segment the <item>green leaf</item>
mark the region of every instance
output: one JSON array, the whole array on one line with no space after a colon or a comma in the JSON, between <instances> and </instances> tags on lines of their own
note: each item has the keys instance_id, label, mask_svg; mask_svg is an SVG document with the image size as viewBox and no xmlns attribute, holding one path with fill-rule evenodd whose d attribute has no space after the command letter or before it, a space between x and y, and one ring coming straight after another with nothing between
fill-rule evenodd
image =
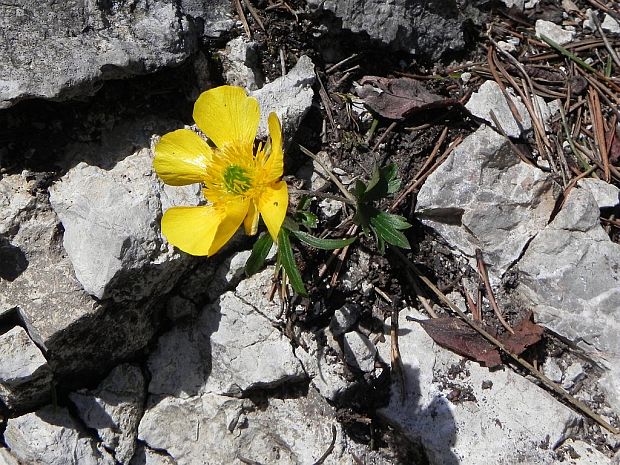
<instances>
[{"instance_id":1,"label":"green leaf","mask_svg":"<svg viewBox=\"0 0 620 465\"><path fill-rule=\"evenodd\" d=\"M405 249L411 249L407 237L400 231L412 226L404 220L404 218L397 215L393 215L382 212L378 212L380 213L370 218L370 222L376 235L381 239L390 244Z\"/></svg>"},{"instance_id":2,"label":"green leaf","mask_svg":"<svg viewBox=\"0 0 620 465\"><path fill-rule=\"evenodd\" d=\"M300 273L295 261L290 242L288 229L281 227L278 238L278 250L279 260L283 268L294 291L303 296L307 296L308 295L306 290Z\"/></svg>"},{"instance_id":3,"label":"green leaf","mask_svg":"<svg viewBox=\"0 0 620 465\"><path fill-rule=\"evenodd\" d=\"M256 241L253 246L251 254L246 263L245 268L245 272L248 277L256 273L263 268L266 259L273 244L273 241L269 233L263 233Z\"/></svg>"},{"instance_id":4,"label":"green leaf","mask_svg":"<svg viewBox=\"0 0 620 465\"><path fill-rule=\"evenodd\" d=\"M369 202L381 199L397 191L400 186L400 181L397 177L397 168L396 164L391 164L381 168L375 168L371 179L366 187L366 191L364 197L364 202Z\"/></svg>"},{"instance_id":5,"label":"green leaf","mask_svg":"<svg viewBox=\"0 0 620 465\"><path fill-rule=\"evenodd\" d=\"M359 203L363 203L364 195L366 191L366 187L364 183L360 180L358 180L360 179L356 180L353 192L354 197L358 200Z\"/></svg>"},{"instance_id":6,"label":"green leaf","mask_svg":"<svg viewBox=\"0 0 620 465\"><path fill-rule=\"evenodd\" d=\"M282 226L284 228L285 228L290 231L294 231L299 230L299 224L294 220L288 216L285 216Z\"/></svg>"},{"instance_id":7,"label":"green leaf","mask_svg":"<svg viewBox=\"0 0 620 465\"><path fill-rule=\"evenodd\" d=\"M313 229L317 227L318 223L318 219L316 215L311 212L307 211L298 211L295 215L295 219L301 223L305 228L309 229Z\"/></svg>"},{"instance_id":8,"label":"green leaf","mask_svg":"<svg viewBox=\"0 0 620 465\"><path fill-rule=\"evenodd\" d=\"M342 239L322 239L301 231L292 231L293 235L299 239L302 242L312 247L324 250L331 250L340 249L345 247L353 243L356 239L355 237Z\"/></svg>"}]
</instances>

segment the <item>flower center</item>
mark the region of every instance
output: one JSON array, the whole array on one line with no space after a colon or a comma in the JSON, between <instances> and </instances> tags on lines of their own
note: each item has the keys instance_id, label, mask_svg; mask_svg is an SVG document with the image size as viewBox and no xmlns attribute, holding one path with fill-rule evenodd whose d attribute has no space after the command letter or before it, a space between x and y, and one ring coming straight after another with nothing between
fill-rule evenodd
<instances>
[{"instance_id":1,"label":"flower center","mask_svg":"<svg viewBox=\"0 0 620 465\"><path fill-rule=\"evenodd\" d=\"M244 194L251 186L251 180L246 170L238 165L230 165L224 170L223 177L224 187L229 193L236 194Z\"/></svg>"}]
</instances>

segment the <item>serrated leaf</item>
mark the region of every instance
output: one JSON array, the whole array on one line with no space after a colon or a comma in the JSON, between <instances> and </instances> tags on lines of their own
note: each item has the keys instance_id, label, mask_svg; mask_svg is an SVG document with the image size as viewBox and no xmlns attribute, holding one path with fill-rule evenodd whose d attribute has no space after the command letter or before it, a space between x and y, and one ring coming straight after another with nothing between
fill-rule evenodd
<instances>
[{"instance_id":1,"label":"serrated leaf","mask_svg":"<svg viewBox=\"0 0 620 465\"><path fill-rule=\"evenodd\" d=\"M273 241L269 233L263 233L256 241L253 245L251 254L246 263L245 268L245 272L248 277L256 273L263 268L266 259L273 244Z\"/></svg>"},{"instance_id":2,"label":"serrated leaf","mask_svg":"<svg viewBox=\"0 0 620 465\"><path fill-rule=\"evenodd\" d=\"M396 192L400 186L400 182L397 177L397 167L394 163L381 168L376 168L366 188L366 192L364 196L364 201L367 202L375 201L385 197L390 194Z\"/></svg>"},{"instance_id":3,"label":"serrated leaf","mask_svg":"<svg viewBox=\"0 0 620 465\"><path fill-rule=\"evenodd\" d=\"M300 273L294 258L287 228L281 228L278 237L278 251L279 261L283 268L294 291L300 295L304 296L308 295L306 290Z\"/></svg>"},{"instance_id":4,"label":"serrated leaf","mask_svg":"<svg viewBox=\"0 0 620 465\"><path fill-rule=\"evenodd\" d=\"M353 237L352 238L338 239L322 239L301 231L293 231L294 236L298 238L302 242L312 247L324 250L331 250L340 249L345 247L353 243L357 239Z\"/></svg>"},{"instance_id":5,"label":"serrated leaf","mask_svg":"<svg viewBox=\"0 0 620 465\"><path fill-rule=\"evenodd\" d=\"M403 228L396 228L393 224L395 220L388 217L395 216L382 212L380 214L370 218L370 222L377 236L390 244L405 249L409 249L411 248L407 238L399 229L405 229ZM399 219L398 222L403 221Z\"/></svg>"}]
</instances>

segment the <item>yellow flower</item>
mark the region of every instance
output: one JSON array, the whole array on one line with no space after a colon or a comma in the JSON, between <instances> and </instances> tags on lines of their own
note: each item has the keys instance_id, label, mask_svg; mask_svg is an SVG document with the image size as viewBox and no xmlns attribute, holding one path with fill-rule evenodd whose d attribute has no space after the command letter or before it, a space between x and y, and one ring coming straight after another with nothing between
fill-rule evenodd
<instances>
[{"instance_id":1,"label":"yellow flower","mask_svg":"<svg viewBox=\"0 0 620 465\"><path fill-rule=\"evenodd\" d=\"M283 153L280 121L275 113L269 114L268 123L270 137L266 144L255 142L260 115L258 100L248 96L242 88L233 86L221 86L202 93L194 105L193 117L198 127L209 139L215 147L211 146L196 133L187 129L181 129L165 134L155 147L154 169L166 184L177 186L199 183L203 183L203 192L209 204L204 206L186 207L172 207L164 213L161 224L162 232L170 243L191 255L214 255L232 236L243 222L247 234L256 235L260 214L274 242L276 240L288 207L288 192L286 183L280 180L283 173Z\"/></svg>"}]
</instances>

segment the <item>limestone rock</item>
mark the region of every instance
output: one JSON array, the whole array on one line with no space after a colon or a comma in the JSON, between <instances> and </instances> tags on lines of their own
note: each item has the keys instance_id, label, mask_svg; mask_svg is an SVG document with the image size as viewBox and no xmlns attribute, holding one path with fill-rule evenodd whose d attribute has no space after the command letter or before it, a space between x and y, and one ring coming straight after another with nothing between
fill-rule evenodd
<instances>
[{"instance_id":1,"label":"limestone rock","mask_svg":"<svg viewBox=\"0 0 620 465\"><path fill-rule=\"evenodd\" d=\"M520 282L517 290L524 300L531 306L538 321L553 331L575 342L589 352L593 350L600 352L603 364L610 367L609 380L600 384L608 387L608 400L620 411L620 405L616 390L620 385L620 370L617 362L620 357L620 341L617 336L620 330L620 245L611 241L599 223L599 208L592 195L585 189L572 189L563 208L549 225L534 238L517 266L520 277Z\"/></svg>"},{"instance_id":2,"label":"limestone rock","mask_svg":"<svg viewBox=\"0 0 620 465\"><path fill-rule=\"evenodd\" d=\"M325 13L323 15L334 33L338 26L356 33L366 33L372 39L380 41L394 49L424 56L432 60L437 60L447 52L464 49L463 24L464 20L456 3L450 0L441 3L403 0L396 0L388 2L377 0L309 0L308 5ZM335 17L335 21L328 22L329 17Z\"/></svg>"},{"instance_id":3,"label":"limestone rock","mask_svg":"<svg viewBox=\"0 0 620 465\"><path fill-rule=\"evenodd\" d=\"M416 212L423 223L436 230L448 243L466 256L474 257L476 247L481 249L492 279L497 279L518 259L531 239L544 228L553 209L559 189L549 175L521 161L511 150L505 139L488 127L482 127L462 142L438 169L429 176L418 194Z\"/></svg>"},{"instance_id":4,"label":"limestone rock","mask_svg":"<svg viewBox=\"0 0 620 465\"><path fill-rule=\"evenodd\" d=\"M178 196L178 204L197 204L200 198L197 186L173 189L165 189L152 170L152 159L148 149L143 149L121 161L109 171L81 162L50 188L50 201L64 228L63 244L73 266L77 278L87 292L100 299L112 296L120 291L124 299L139 300L152 294L155 289L163 292L175 283L169 277L182 270L187 257L178 253L162 239L159 229L162 206L169 199Z\"/></svg>"},{"instance_id":5,"label":"limestone rock","mask_svg":"<svg viewBox=\"0 0 620 465\"><path fill-rule=\"evenodd\" d=\"M268 311L260 304L267 300L273 270L267 270L250 278L252 283L244 289L252 289L252 294L241 293L242 297L231 291L225 293L216 301L206 307L196 321L178 326L160 338L156 349L148 360L148 366L152 376L148 391L154 394L164 394L187 397L202 393L212 393L238 396L248 389L274 387L288 381L302 380L305 375L299 361L294 355L289 341L271 323L265 315Z\"/></svg>"},{"instance_id":6,"label":"limestone rock","mask_svg":"<svg viewBox=\"0 0 620 465\"><path fill-rule=\"evenodd\" d=\"M5 441L13 455L23 463L30 464L63 465L117 465L112 456L88 436L85 431L81 430L65 408L48 406L35 412L18 417L9 419L4 435Z\"/></svg>"},{"instance_id":7,"label":"limestone rock","mask_svg":"<svg viewBox=\"0 0 620 465\"><path fill-rule=\"evenodd\" d=\"M364 335L356 331L352 331L344 335L344 352L346 361L349 365L358 369L364 372L371 372L374 368L377 350L374 344Z\"/></svg>"},{"instance_id":8,"label":"limestone rock","mask_svg":"<svg viewBox=\"0 0 620 465\"><path fill-rule=\"evenodd\" d=\"M135 453L138 424L141 417L145 398L145 383L141 370L135 366L124 364L113 369L108 376L94 391L79 391L69 395L77 410L80 417L86 426L97 430L98 435L106 449L114 451L114 458L122 464L127 464Z\"/></svg>"},{"instance_id":9,"label":"limestone rock","mask_svg":"<svg viewBox=\"0 0 620 465\"><path fill-rule=\"evenodd\" d=\"M490 114L492 110L501 127L508 136L518 138L525 132L531 129L532 125L530 116L524 104L522 103L520 98L516 96L511 88L506 89L522 119L522 123L520 123L514 118L506 99L498 85L495 81L487 80L479 87L478 91L473 93L466 105L466 107L472 114L485 120L494 126L494 122Z\"/></svg>"},{"instance_id":10,"label":"limestone rock","mask_svg":"<svg viewBox=\"0 0 620 465\"><path fill-rule=\"evenodd\" d=\"M129 465L177 465L177 463L168 455L164 453L156 451L140 443L137 448L135 453Z\"/></svg>"},{"instance_id":11,"label":"limestone rock","mask_svg":"<svg viewBox=\"0 0 620 465\"><path fill-rule=\"evenodd\" d=\"M252 41L248 41L244 36L240 36L228 42L225 49L221 54L225 80L229 84L243 87L250 92L258 89L264 85L264 78L260 72L259 67L258 44Z\"/></svg>"},{"instance_id":12,"label":"limestone rock","mask_svg":"<svg viewBox=\"0 0 620 465\"><path fill-rule=\"evenodd\" d=\"M45 358L38 347L32 341L24 329L20 327L16 327L0 336L0 398L8 408L21 410L49 400L52 377L52 372Z\"/></svg>"},{"instance_id":13,"label":"limestone rock","mask_svg":"<svg viewBox=\"0 0 620 465\"><path fill-rule=\"evenodd\" d=\"M332 441L332 428L337 432L333 449L324 462L327 465L342 465L355 463L340 425L336 421L333 409L312 390L307 397L296 399L270 399L264 408L256 408L249 402L211 394L185 399L165 398L149 407L140 425L140 438L150 447L168 453L178 465L191 465L199 463L207 465L242 463L258 463L309 464L317 461ZM386 464L391 462L378 460L371 463Z\"/></svg>"},{"instance_id":14,"label":"limestone rock","mask_svg":"<svg viewBox=\"0 0 620 465\"><path fill-rule=\"evenodd\" d=\"M270 112L275 112L282 122L285 139L293 136L311 106L314 93L312 86L315 80L314 64L308 56L302 55L296 65L285 75L265 85L260 89L251 93L258 101L261 109L261 118L258 133L259 137L264 137L268 135L267 120Z\"/></svg>"},{"instance_id":15,"label":"limestone rock","mask_svg":"<svg viewBox=\"0 0 620 465\"><path fill-rule=\"evenodd\" d=\"M488 463L513 463L515 457L519 457L519 463L553 463L553 448L560 444L580 422L579 415L553 398L550 394L508 368L492 371L438 346L417 323L402 318L399 323L402 334L399 338L400 352L404 366L405 384L407 391L404 405L401 401L398 382L394 382L389 406L379 411L380 416L403 431L413 440L420 439L431 463L472 465L480 463L480 456ZM390 342L381 345L380 351L384 359L389 360ZM423 318L419 313L412 311L414 318ZM550 445L547 449L539 447L542 442Z\"/></svg>"},{"instance_id":16,"label":"limestone rock","mask_svg":"<svg viewBox=\"0 0 620 465\"><path fill-rule=\"evenodd\" d=\"M585 178L578 181L577 185L589 191L598 205L599 209L606 208L612 208L617 207L620 203L620 189L612 184L606 182L602 180L593 178Z\"/></svg>"},{"instance_id":17,"label":"limestone rock","mask_svg":"<svg viewBox=\"0 0 620 465\"><path fill-rule=\"evenodd\" d=\"M558 44L561 45L571 42L575 36L575 32L567 30L556 24L552 22L541 19L537 20L535 26L536 34L539 38L542 35L544 35Z\"/></svg>"},{"instance_id":18,"label":"limestone rock","mask_svg":"<svg viewBox=\"0 0 620 465\"><path fill-rule=\"evenodd\" d=\"M141 0L133 3L111 2L106 3L81 0L71 0L60 6L52 1L19 0L0 7L0 23L4 36L0 51L0 108L5 108L24 98L51 98L64 100L95 93L101 80L113 79L150 72L166 67L179 64L189 56L195 48L196 36L192 22L183 16L176 3L162 0L149 1Z\"/></svg>"},{"instance_id":19,"label":"limestone rock","mask_svg":"<svg viewBox=\"0 0 620 465\"><path fill-rule=\"evenodd\" d=\"M20 465L15 457L6 449L2 447L0 447L0 465Z\"/></svg>"},{"instance_id":20,"label":"limestone rock","mask_svg":"<svg viewBox=\"0 0 620 465\"><path fill-rule=\"evenodd\" d=\"M361 314L361 310L358 305L347 303L338 309L336 309L332 318L329 326L334 336L338 336L347 332L358 320Z\"/></svg>"}]
</instances>

